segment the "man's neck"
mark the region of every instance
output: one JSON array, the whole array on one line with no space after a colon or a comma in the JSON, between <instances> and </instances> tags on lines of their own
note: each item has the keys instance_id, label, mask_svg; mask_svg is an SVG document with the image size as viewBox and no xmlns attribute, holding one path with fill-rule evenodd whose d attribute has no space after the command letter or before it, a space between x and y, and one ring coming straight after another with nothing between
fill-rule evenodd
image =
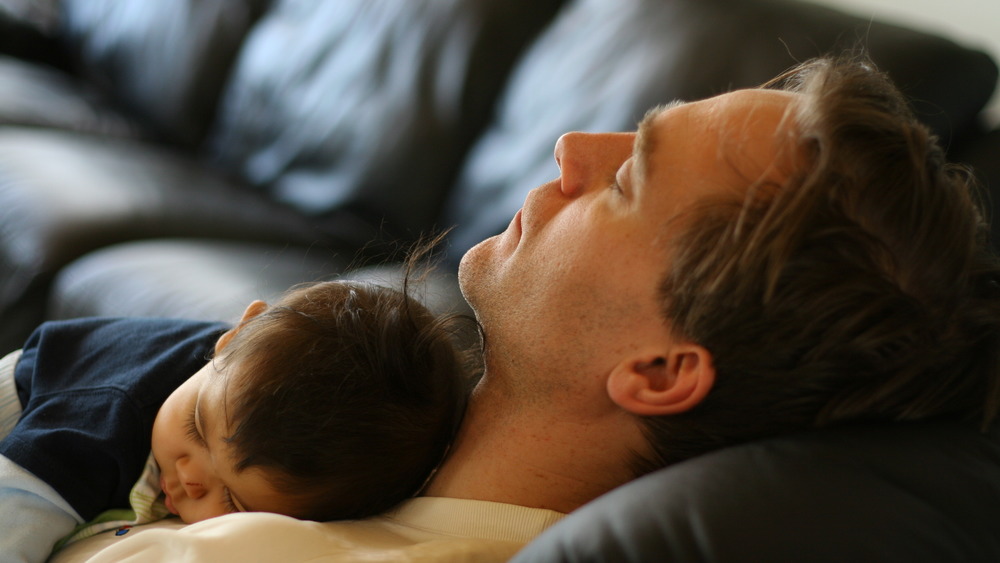
<instances>
[{"instance_id":1,"label":"man's neck","mask_svg":"<svg viewBox=\"0 0 1000 563\"><path fill-rule=\"evenodd\" d=\"M491 501L568 512L632 478L626 463L629 452L626 445L631 440L622 436L622 430L633 426L630 421L609 416L597 421L569 421L553 415L541 404L512 410L489 385L481 385L473 395L467 413L450 454L425 491L426 496L450 497Z\"/></svg>"}]
</instances>

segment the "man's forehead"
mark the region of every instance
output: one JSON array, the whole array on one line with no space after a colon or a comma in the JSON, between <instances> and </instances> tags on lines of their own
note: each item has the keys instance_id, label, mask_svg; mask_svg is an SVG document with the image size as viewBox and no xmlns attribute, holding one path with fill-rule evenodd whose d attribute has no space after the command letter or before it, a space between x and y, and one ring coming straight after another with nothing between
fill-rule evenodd
<instances>
[{"instance_id":1,"label":"man's forehead","mask_svg":"<svg viewBox=\"0 0 1000 563\"><path fill-rule=\"evenodd\" d=\"M652 164L658 157L657 151L674 141L669 141L663 137L680 137L684 142L680 145L672 145L676 149L690 149L703 144L695 141L694 137L717 140L703 148L735 145L739 152L747 148L758 148L762 145L771 146L794 101L799 95L790 92L777 90L748 89L740 90L694 102L675 101L649 110L638 126L634 148L635 160L641 174L646 177L652 174ZM761 143L763 133L772 136L769 142Z\"/></svg>"}]
</instances>

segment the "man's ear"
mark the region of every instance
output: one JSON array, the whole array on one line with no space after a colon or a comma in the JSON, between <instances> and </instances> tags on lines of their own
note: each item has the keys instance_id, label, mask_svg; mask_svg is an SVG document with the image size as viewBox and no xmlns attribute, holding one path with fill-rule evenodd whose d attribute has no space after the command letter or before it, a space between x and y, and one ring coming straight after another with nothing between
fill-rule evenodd
<instances>
[{"instance_id":1,"label":"man's ear","mask_svg":"<svg viewBox=\"0 0 1000 563\"><path fill-rule=\"evenodd\" d=\"M653 353L641 354L621 362L612 371L607 382L607 391L611 399L622 408L634 414L648 416L677 414L689 410L701 402L708 394L714 384L715 372L711 355L706 349L695 344L686 343L673 346L669 352L660 354Z\"/></svg>"},{"instance_id":2,"label":"man's ear","mask_svg":"<svg viewBox=\"0 0 1000 563\"><path fill-rule=\"evenodd\" d=\"M237 332L242 324L263 313L268 307L266 302L259 300L255 300L246 308L238 324L233 328L225 332L217 341L214 352L218 355L221 351L230 341Z\"/></svg>"}]
</instances>

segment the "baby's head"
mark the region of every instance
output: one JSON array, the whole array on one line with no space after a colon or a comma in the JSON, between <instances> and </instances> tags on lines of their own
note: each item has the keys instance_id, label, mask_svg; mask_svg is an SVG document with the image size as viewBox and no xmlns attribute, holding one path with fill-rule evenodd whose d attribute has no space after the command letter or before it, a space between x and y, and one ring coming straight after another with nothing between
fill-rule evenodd
<instances>
[{"instance_id":1,"label":"baby's head","mask_svg":"<svg viewBox=\"0 0 1000 563\"><path fill-rule=\"evenodd\" d=\"M163 403L153 428L153 451L159 465L168 508L189 523L235 511L268 511L311 520L359 518L383 512L416 492L442 458L461 413L466 388L465 363L453 345L454 317L437 317L404 293L371 284L352 282L326 282L294 289L272 306L257 301L249 306L240 324L217 341L215 358L180 387Z\"/></svg>"}]
</instances>

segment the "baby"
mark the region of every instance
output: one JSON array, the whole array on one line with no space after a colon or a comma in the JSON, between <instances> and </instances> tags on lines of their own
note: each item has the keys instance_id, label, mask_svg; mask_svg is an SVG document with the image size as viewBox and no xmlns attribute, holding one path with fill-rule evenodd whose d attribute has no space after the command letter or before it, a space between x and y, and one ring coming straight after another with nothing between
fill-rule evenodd
<instances>
[{"instance_id":1,"label":"baby","mask_svg":"<svg viewBox=\"0 0 1000 563\"><path fill-rule=\"evenodd\" d=\"M190 523L238 511L264 511L318 521L363 517L380 513L417 492L443 456L460 415L466 388L466 366L453 344L456 317L437 317L404 293L370 284L326 282L293 289L272 306L256 300L233 329L210 323L157 319L87 319L42 324L18 356L8 357L22 411L0 447L0 553L25 553L20 560L45 560L58 537L77 539L106 529L147 522L171 513Z\"/></svg>"}]
</instances>

